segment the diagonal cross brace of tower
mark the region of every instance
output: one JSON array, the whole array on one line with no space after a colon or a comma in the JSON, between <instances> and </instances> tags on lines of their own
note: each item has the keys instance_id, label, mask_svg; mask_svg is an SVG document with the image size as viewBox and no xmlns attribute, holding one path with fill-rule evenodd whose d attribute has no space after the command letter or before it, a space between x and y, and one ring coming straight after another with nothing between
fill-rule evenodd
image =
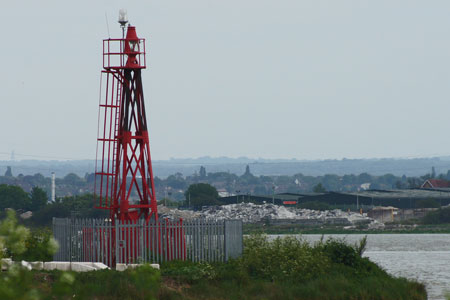
<instances>
[{"instance_id":1,"label":"diagonal cross brace of tower","mask_svg":"<svg viewBox=\"0 0 450 300\"><path fill-rule=\"evenodd\" d=\"M131 221L143 218L148 221L151 217L157 218L157 205L156 201L149 143L148 127L145 110L141 71L146 68L145 49L145 40L138 38L135 27L128 26L125 38L119 39L107 39L103 41L103 61L102 84L106 77L105 88L105 95L101 97L99 116L99 132L97 142L97 153L95 187L95 192L98 203L97 208L110 210L110 215L112 219L116 218Z\"/></svg>"}]
</instances>

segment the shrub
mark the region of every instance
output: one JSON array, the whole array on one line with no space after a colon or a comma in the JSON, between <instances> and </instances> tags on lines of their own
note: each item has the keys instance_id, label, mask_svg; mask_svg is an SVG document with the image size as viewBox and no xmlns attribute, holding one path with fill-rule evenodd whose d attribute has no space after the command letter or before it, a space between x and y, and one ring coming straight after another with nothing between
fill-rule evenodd
<instances>
[{"instance_id":1,"label":"shrub","mask_svg":"<svg viewBox=\"0 0 450 300\"><path fill-rule=\"evenodd\" d=\"M266 236L260 235L255 235L245 238L244 244L245 244L243 255L240 262L250 276L258 278L274 280L293 280L295 281L307 279L324 273L329 266L329 261L323 253L317 252L305 241L297 239L293 237L278 238L269 242Z\"/></svg>"},{"instance_id":2,"label":"shrub","mask_svg":"<svg viewBox=\"0 0 450 300\"><path fill-rule=\"evenodd\" d=\"M435 211L430 212L423 218L422 222L425 224L435 224L450 223L450 207L446 207L448 208L442 208Z\"/></svg>"},{"instance_id":3,"label":"shrub","mask_svg":"<svg viewBox=\"0 0 450 300\"><path fill-rule=\"evenodd\" d=\"M329 238L326 242L322 244L317 246L333 263L347 265L345 266L355 267L357 264L360 257L357 252L355 248L349 245L345 244L345 242L341 240Z\"/></svg>"},{"instance_id":4,"label":"shrub","mask_svg":"<svg viewBox=\"0 0 450 300\"><path fill-rule=\"evenodd\" d=\"M1 221L0 226L0 251L0 258L3 256L7 256L9 257L19 255L26 251L26 246L25 242L29 235L29 231L26 227L17 224L17 220L15 215L15 211L8 211L5 219Z\"/></svg>"},{"instance_id":5,"label":"shrub","mask_svg":"<svg viewBox=\"0 0 450 300\"><path fill-rule=\"evenodd\" d=\"M47 227L42 229L34 229L25 241L25 245L26 249L25 252L19 255L15 258L16 260L37 261L51 261L53 257L53 254L58 250L58 245L55 239L53 238L52 233Z\"/></svg>"},{"instance_id":6,"label":"shrub","mask_svg":"<svg viewBox=\"0 0 450 300\"><path fill-rule=\"evenodd\" d=\"M418 208L438 208L440 207L440 203L436 200L431 198L427 199L423 199L416 201L415 205L417 209Z\"/></svg>"},{"instance_id":7,"label":"shrub","mask_svg":"<svg viewBox=\"0 0 450 300\"><path fill-rule=\"evenodd\" d=\"M198 281L202 279L214 279L217 277L217 273L214 267L210 264L206 262L196 263L189 261L178 261L176 260L163 263L161 266L162 275L170 277L179 281L190 282L190 283Z\"/></svg>"}]
</instances>

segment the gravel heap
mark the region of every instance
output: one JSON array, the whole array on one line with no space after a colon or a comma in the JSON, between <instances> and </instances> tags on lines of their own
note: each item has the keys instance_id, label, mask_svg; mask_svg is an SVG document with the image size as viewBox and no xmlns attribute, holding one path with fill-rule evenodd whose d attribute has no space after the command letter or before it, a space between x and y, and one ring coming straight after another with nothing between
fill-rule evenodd
<instances>
[{"instance_id":1,"label":"gravel heap","mask_svg":"<svg viewBox=\"0 0 450 300\"><path fill-rule=\"evenodd\" d=\"M201 212L202 218L218 220L231 219L242 219L244 223L253 223L258 222L264 219L312 219L324 221L331 219L344 218L353 224L364 221L368 222L372 221L367 216L352 212L345 212L339 209L322 211L306 209L301 209L293 208L271 204L267 204L259 205L251 203L240 203L221 206L217 206L205 208Z\"/></svg>"},{"instance_id":2,"label":"gravel heap","mask_svg":"<svg viewBox=\"0 0 450 300\"><path fill-rule=\"evenodd\" d=\"M190 210L181 210L174 208L166 207L163 205L158 205L158 213L161 218L178 219L182 218L187 220L189 219L202 218L201 213L199 212L194 211Z\"/></svg>"},{"instance_id":3,"label":"gravel heap","mask_svg":"<svg viewBox=\"0 0 450 300\"><path fill-rule=\"evenodd\" d=\"M335 219L346 219L350 224L367 223L373 223L375 221L363 214L352 212L346 212L339 209L322 211L281 206L270 204L265 204L261 205L250 203L241 203L219 206L212 206L204 208L202 211L197 211L170 209L163 206L158 206L158 211L162 216L175 219L180 217L184 219L201 218L213 220L242 219L244 223L255 223L260 222L266 219L279 220L316 220L322 222L326 222Z\"/></svg>"}]
</instances>

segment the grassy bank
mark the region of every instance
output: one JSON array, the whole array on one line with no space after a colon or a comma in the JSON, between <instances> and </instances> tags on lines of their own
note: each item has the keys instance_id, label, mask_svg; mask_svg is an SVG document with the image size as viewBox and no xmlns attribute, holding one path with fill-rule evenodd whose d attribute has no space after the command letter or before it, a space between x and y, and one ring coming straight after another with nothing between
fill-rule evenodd
<instances>
[{"instance_id":1,"label":"grassy bank","mask_svg":"<svg viewBox=\"0 0 450 300\"><path fill-rule=\"evenodd\" d=\"M8 278L11 272L2 272L0 279L0 299L181 299L203 300L222 299L385 299L426 299L426 291L422 284L401 278L393 278L375 264L362 256L365 246L365 239L358 245L350 245L338 240L332 239L319 242L314 245L289 237L269 241L262 235L253 235L245 239L245 246L243 256L227 263L207 264L176 261L162 264L160 271L144 266L137 269L120 272L107 270L83 273L32 271L17 271L13 277Z\"/></svg>"},{"instance_id":2,"label":"grassy bank","mask_svg":"<svg viewBox=\"0 0 450 300\"><path fill-rule=\"evenodd\" d=\"M365 229L361 228L345 229L341 226L332 226L310 227L301 226L293 224L287 225L275 225L253 224L244 224L244 234L253 234L257 233L270 234L411 234L434 233L450 233L450 224L420 224L413 226L398 224L387 224L386 229Z\"/></svg>"}]
</instances>

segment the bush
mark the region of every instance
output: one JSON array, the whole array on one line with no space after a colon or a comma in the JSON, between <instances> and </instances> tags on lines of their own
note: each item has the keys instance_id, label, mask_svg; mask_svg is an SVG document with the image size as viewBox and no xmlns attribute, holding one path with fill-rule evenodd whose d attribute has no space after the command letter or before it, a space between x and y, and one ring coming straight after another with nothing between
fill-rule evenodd
<instances>
[{"instance_id":1,"label":"bush","mask_svg":"<svg viewBox=\"0 0 450 300\"><path fill-rule=\"evenodd\" d=\"M429 198L430 199L423 199L416 201L415 205L417 209L418 208L438 208L441 206L439 202L437 200Z\"/></svg>"},{"instance_id":2,"label":"bush","mask_svg":"<svg viewBox=\"0 0 450 300\"><path fill-rule=\"evenodd\" d=\"M423 218L422 222L425 224L435 224L450 223L450 207L446 207L448 208L442 208L435 211L430 212Z\"/></svg>"},{"instance_id":3,"label":"bush","mask_svg":"<svg viewBox=\"0 0 450 300\"><path fill-rule=\"evenodd\" d=\"M175 280L187 282L192 283L204 279L214 279L217 277L217 273L211 264L204 262L200 263L196 263L189 261L169 261L171 262L166 262L161 265L162 275L169 276Z\"/></svg>"},{"instance_id":4,"label":"bush","mask_svg":"<svg viewBox=\"0 0 450 300\"><path fill-rule=\"evenodd\" d=\"M4 256L11 257L15 257L16 255L20 255L27 250L25 242L29 236L29 230L25 227L21 225L18 225L16 216L14 211L9 210L5 219L1 221L0 226L0 259Z\"/></svg>"},{"instance_id":5,"label":"bush","mask_svg":"<svg viewBox=\"0 0 450 300\"><path fill-rule=\"evenodd\" d=\"M296 281L311 278L322 274L329 268L329 259L322 253L314 251L308 242L291 237L279 238L269 242L266 236L260 235L254 235L244 239L245 247L240 263L245 268L249 275L257 278L275 280L284 280L291 279Z\"/></svg>"},{"instance_id":6,"label":"bush","mask_svg":"<svg viewBox=\"0 0 450 300\"><path fill-rule=\"evenodd\" d=\"M424 285L401 278L393 278L375 264L362 256L366 245L366 238L362 239L358 245L349 245L343 240L330 239L311 245L304 241L292 237L278 238L269 242L268 237L261 235L252 235L244 238L244 253L240 258L223 263L208 264L204 263L180 262L169 262L161 265L161 271L165 282L171 283L173 279L178 283L163 287L164 299L244 299L248 300L265 299L372 299L427 299Z\"/></svg>"},{"instance_id":7,"label":"bush","mask_svg":"<svg viewBox=\"0 0 450 300\"><path fill-rule=\"evenodd\" d=\"M53 255L58 249L58 245L55 239L53 238L52 233L47 227L42 229L34 229L25 241L26 251L14 258L17 260L34 261L52 261Z\"/></svg>"}]
</instances>

